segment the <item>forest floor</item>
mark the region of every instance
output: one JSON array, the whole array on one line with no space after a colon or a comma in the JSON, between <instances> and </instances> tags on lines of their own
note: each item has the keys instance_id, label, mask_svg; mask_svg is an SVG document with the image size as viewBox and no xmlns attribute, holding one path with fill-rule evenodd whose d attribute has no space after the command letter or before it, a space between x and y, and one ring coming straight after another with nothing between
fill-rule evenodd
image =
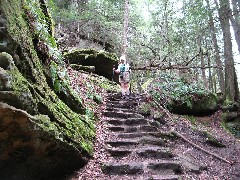
<instances>
[{"instance_id":1,"label":"forest floor","mask_svg":"<svg viewBox=\"0 0 240 180\"><path fill-rule=\"evenodd\" d=\"M240 179L240 139L236 138L225 129L221 124L221 110L209 116L201 117L191 117L195 120L191 120L186 116L170 114L171 117L165 117L166 124L162 128L168 131L174 127L175 131L182 135L185 138L177 138L173 145L173 153L178 155L181 154L189 158L203 168L200 172L184 171L181 175L181 179L212 180L236 180ZM95 147L95 153L86 166L78 171L70 177L65 178L68 180L90 180L88 179L102 180L113 179L112 177L103 173L101 169L102 164L111 160L111 156L105 148L105 141L111 138L106 122L106 117L102 115L97 124ZM218 142L225 147L221 147L213 143L209 143L209 137L205 134L209 134ZM210 152L214 155L205 152L187 141L189 141L199 146L208 152ZM172 119L178 119L173 121Z\"/></svg>"}]
</instances>

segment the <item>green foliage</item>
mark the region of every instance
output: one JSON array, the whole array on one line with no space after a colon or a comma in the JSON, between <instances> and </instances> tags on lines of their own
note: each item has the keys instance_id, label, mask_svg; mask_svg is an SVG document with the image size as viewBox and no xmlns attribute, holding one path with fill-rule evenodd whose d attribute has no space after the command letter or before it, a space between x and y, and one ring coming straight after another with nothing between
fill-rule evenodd
<instances>
[{"instance_id":1,"label":"green foliage","mask_svg":"<svg viewBox=\"0 0 240 180\"><path fill-rule=\"evenodd\" d=\"M165 102L170 104L172 100L173 101L177 101L186 102L187 106L191 108L192 104L191 103L192 99L197 98L199 98L197 96L201 97L201 96L209 93L201 84L193 83L189 84L184 81L176 75L172 75L165 73L164 73L160 75L148 86L148 89L152 96L156 101L160 101L161 100Z\"/></svg>"},{"instance_id":2,"label":"green foliage","mask_svg":"<svg viewBox=\"0 0 240 180\"><path fill-rule=\"evenodd\" d=\"M142 115L147 116L151 115L151 111L152 107L150 103L143 103L139 106L139 110Z\"/></svg>"},{"instance_id":3,"label":"green foliage","mask_svg":"<svg viewBox=\"0 0 240 180\"><path fill-rule=\"evenodd\" d=\"M193 124L197 123L196 122L196 117L194 116L186 116L187 119Z\"/></svg>"}]
</instances>

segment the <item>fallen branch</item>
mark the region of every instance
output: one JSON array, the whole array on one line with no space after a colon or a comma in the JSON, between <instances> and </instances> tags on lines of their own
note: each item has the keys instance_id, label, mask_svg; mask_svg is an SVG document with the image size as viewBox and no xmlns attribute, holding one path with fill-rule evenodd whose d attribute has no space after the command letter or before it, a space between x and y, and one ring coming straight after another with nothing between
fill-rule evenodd
<instances>
[{"instance_id":1,"label":"fallen branch","mask_svg":"<svg viewBox=\"0 0 240 180\"><path fill-rule=\"evenodd\" d=\"M160 70L179 69L177 70L190 69L206 69L210 68L223 69L223 68L216 66L182 66L176 65L164 66L160 66L160 64L155 64L151 65L147 67L146 66L142 67L133 67L130 69L135 70L152 70L154 68Z\"/></svg>"},{"instance_id":2,"label":"fallen branch","mask_svg":"<svg viewBox=\"0 0 240 180\"><path fill-rule=\"evenodd\" d=\"M213 156L214 157L219 159L227 163L232 165L235 162L232 162L220 156L205 149L196 144L189 140L184 136L178 132L176 131L174 127L172 127L171 131L170 129L170 133L171 133L176 136L182 139L190 144L196 148L203 151L208 154ZM170 119L173 120L171 116L170 112L160 105L153 99L152 99L155 104L162 110L163 110Z\"/></svg>"},{"instance_id":3,"label":"fallen branch","mask_svg":"<svg viewBox=\"0 0 240 180\"><path fill-rule=\"evenodd\" d=\"M175 130L172 130L171 133L178 137L182 138L182 139L192 145L198 149L202 150L203 151L208 154L212 155L212 156L217 158L227 163L232 164L234 163L220 156L205 149L196 144L189 140L181 134Z\"/></svg>"}]
</instances>

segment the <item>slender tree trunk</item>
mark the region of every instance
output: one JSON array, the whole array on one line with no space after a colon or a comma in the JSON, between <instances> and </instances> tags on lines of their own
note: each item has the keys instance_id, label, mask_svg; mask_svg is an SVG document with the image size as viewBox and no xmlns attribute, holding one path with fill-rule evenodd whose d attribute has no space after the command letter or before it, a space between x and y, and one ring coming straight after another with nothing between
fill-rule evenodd
<instances>
[{"instance_id":1,"label":"slender tree trunk","mask_svg":"<svg viewBox=\"0 0 240 180\"><path fill-rule=\"evenodd\" d=\"M239 9L237 7L237 1L235 0L231 0L232 4L232 14L229 15L230 19L234 32L236 42L237 42L239 54L240 52L240 20Z\"/></svg>"},{"instance_id":2,"label":"slender tree trunk","mask_svg":"<svg viewBox=\"0 0 240 180\"><path fill-rule=\"evenodd\" d=\"M213 92L215 92L216 94L217 90L217 84L216 75L217 73L215 72L217 72L214 68L213 71L212 77L213 81Z\"/></svg>"},{"instance_id":3,"label":"slender tree trunk","mask_svg":"<svg viewBox=\"0 0 240 180\"><path fill-rule=\"evenodd\" d=\"M209 0L206 0L209 11L209 15L210 29L213 43L214 55L215 61L218 68L217 71L218 81L220 88L220 90L223 94L225 91L225 85L224 78L223 67L222 62L220 58L220 54L218 45L217 40L216 34L216 30L213 19L212 12L210 14L211 9L210 7Z\"/></svg>"},{"instance_id":4,"label":"slender tree trunk","mask_svg":"<svg viewBox=\"0 0 240 180\"><path fill-rule=\"evenodd\" d=\"M127 48L128 44L127 46L127 41L128 27L129 11L129 0L125 0L125 4L124 17L124 25L123 29L122 42L122 52L121 54L126 56L126 52Z\"/></svg>"},{"instance_id":5,"label":"slender tree trunk","mask_svg":"<svg viewBox=\"0 0 240 180\"><path fill-rule=\"evenodd\" d=\"M229 1L227 0L220 0L219 3L220 1L219 15L221 27L223 31L224 44L224 48L225 68L225 97L230 100L232 101L236 100L239 96L239 91L236 91L237 88L238 90L238 84L236 84L237 80L235 74L236 74L234 64L232 49L232 45L230 28L230 24L229 19L228 12L230 12L230 8ZM215 1L215 2L218 7L218 4L216 0Z\"/></svg>"},{"instance_id":6,"label":"slender tree trunk","mask_svg":"<svg viewBox=\"0 0 240 180\"><path fill-rule=\"evenodd\" d=\"M198 36L198 43L200 55L201 65L201 67L204 67L205 65L204 59L202 46L201 43L201 38L202 37ZM201 69L202 77L204 84L205 88L208 89L208 85L206 75L205 68L203 68Z\"/></svg>"},{"instance_id":7,"label":"slender tree trunk","mask_svg":"<svg viewBox=\"0 0 240 180\"><path fill-rule=\"evenodd\" d=\"M214 92L213 87L213 83L212 72L211 68L208 69L209 73L209 90L213 92ZM210 52L207 52L207 56L208 64L209 68L211 65L211 59L209 53Z\"/></svg>"}]
</instances>

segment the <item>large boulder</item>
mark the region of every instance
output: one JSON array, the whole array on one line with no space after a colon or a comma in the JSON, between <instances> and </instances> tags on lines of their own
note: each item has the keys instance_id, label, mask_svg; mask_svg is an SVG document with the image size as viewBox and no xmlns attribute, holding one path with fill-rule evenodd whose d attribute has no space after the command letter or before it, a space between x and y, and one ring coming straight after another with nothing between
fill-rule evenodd
<instances>
[{"instance_id":1,"label":"large boulder","mask_svg":"<svg viewBox=\"0 0 240 180\"><path fill-rule=\"evenodd\" d=\"M95 73L101 76L103 76L109 79L110 80L112 80L113 76L113 67L116 67L118 63L118 59L116 55L114 54L103 51L99 51L92 49L78 49L80 50L75 50L67 53L66 52L64 56L65 58L67 63L73 64L77 64L85 66L94 66L95 68Z\"/></svg>"},{"instance_id":2,"label":"large boulder","mask_svg":"<svg viewBox=\"0 0 240 180\"><path fill-rule=\"evenodd\" d=\"M69 144L65 143L61 137L57 138L55 134L58 130L57 124L52 123L50 119L47 115L41 115L33 116L22 110L14 108L5 103L0 103L0 125L1 129L0 136L0 142L1 146L0 151L0 171L1 179L47 179L56 178L56 174L60 176L60 177L82 166L86 163L82 156L80 151L77 151L75 147Z\"/></svg>"},{"instance_id":3,"label":"large boulder","mask_svg":"<svg viewBox=\"0 0 240 180\"><path fill-rule=\"evenodd\" d=\"M179 114L198 115L207 115L212 113L218 109L218 100L215 94L211 93L207 94L200 94L202 95L196 94L191 94L185 95L186 97L184 101L180 100L171 100L167 105L168 108L171 112Z\"/></svg>"},{"instance_id":4,"label":"large boulder","mask_svg":"<svg viewBox=\"0 0 240 180\"><path fill-rule=\"evenodd\" d=\"M216 94L211 92L203 87L201 83L193 82L189 82L182 78L181 78L176 74L161 73L156 78L150 79L143 84L143 89L148 90L154 100L160 104L168 108L171 112L179 114L196 115L207 115L212 113L218 109L219 105L219 99Z\"/></svg>"}]
</instances>

